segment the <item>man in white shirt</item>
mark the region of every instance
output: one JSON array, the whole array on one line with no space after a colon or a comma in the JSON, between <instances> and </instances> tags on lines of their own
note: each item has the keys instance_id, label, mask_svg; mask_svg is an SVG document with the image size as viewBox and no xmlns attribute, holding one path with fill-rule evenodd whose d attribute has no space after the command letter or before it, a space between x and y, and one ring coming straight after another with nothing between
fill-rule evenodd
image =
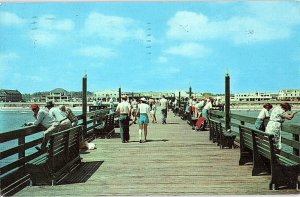
<instances>
[{"instance_id":1,"label":"man in white shirt","mask_svg":"<svg viewBox=\"0 0 300 197\"><path fill-rule=\"evenodd\" d=\"M164 95L163 94L162 99L160 99L161 112L162 116L162 124L168 124L166 123L167 115L168 107L168 103L167 98L166 100Z\"/></svg>"},{"instance_id":2,"label":"man in white shirt","mask_svg":"<svg viewBox=\"0 0 300 197\"><path fill-rule=\"evenodd\" d=\"M46 147L48 142L51 135L52 134L59 131L59 122L58 122L51 116L50 115L48 111L44 109L40 109L38 105L36 104L32 104L31 107L35 121L31 123L25 124L28 125L34 125L36 126L41 125L45 128L43 140L41 145L41 149L40 147L37 147L35 148L44 152L46 151Z\"/></svg>"},{"instance_id":3,"label":"man in white shirt","mask_svg":"<svg viewBox=\"0 0 300 197\"><path fill-rule=\"evenodd\" d=\"M120 134L121 139L122 143L126 143L129 142L130 137L129 132L129 122L131 114L131 106L127 101L127 95L123 95L121 98L121 103L119 103L116 109L116 113L118 113L120 114L119 118Z\"/></svg>"},{"instance_id":4,"label":"man in white shirt","mask_svg":"<svg viewBox=\"0 0 300 197\"><path fill-rule=\"evenodd\" d=\"M71 123L71 122L67 117L65 113L66 112L61 111L59 108L55 107L54 106L53 102L51 101L47 102L46 101L46 106L44 107L48 108L50 116L52 116L56 121L60 123L60 130L64 130L70 128L72 126Z\"/></svg>"}]
</instances>

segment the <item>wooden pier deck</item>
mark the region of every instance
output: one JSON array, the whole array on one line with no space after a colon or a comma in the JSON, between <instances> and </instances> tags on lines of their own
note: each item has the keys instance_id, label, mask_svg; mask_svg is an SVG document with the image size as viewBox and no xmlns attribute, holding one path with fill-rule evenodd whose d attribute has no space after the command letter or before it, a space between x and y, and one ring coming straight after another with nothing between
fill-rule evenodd
<instances>
[{"instance_id":1,"label":"wooden pier deck","mask_svg":"<svg viewBox=\"0 0 300 197\"><path fill-rule=\"evenodd\" d=\"M37 186L27 187L14 196L70 196L131 195L135 196L146 195L239 195L247 194L249 195L258 194L300 194L295 189L291 190L286 189L274 191L268 190L268 184L270 180L270 175L262 176L251 176L252 165L238 166L239 154L239 149L220 149L208 139L209 131L194 132L186 122L177 117L173 117L173 113L169 111L168 125L163 125L159 123L155 124L150 123L148 138L149 142L140 144L138 141L138 133L137 124L130 127L131 142L122 144L119 138L105 139L97 139L92 142L97 143L97 149L88 151L80 155L83 159L83 167L76 173L72 174L61 184L53 187L49 186ZM161 115L158 112L158 121ZM117 127L116 132L120 132Z\"/></svg>"}]
</instances>

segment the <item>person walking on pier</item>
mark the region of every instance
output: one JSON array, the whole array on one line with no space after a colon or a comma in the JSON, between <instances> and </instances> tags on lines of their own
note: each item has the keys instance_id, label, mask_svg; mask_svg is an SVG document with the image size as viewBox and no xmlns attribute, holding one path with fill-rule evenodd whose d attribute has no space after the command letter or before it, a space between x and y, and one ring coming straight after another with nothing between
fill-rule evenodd
<instances>
[{"instance_id":1,"label":"person walking on pier","mask_svg":"<svg viewBox=\"0 0 300 197\"><path fill-rule=\"evenodd\" d=\"M121 98L121 102L118 105L115 112L120 114L119 118L120 134L121 139L122 143L126 143L129 142L130 137L129 132L129 124L131 113L131 107L129 103L127 101L127 95L123 95Z\"/></svg>"},{"instance_id":2,"label":"person walking on pier","mask_svg":"<svg viewBox=\"0 0 300 197\"><path fill-rule=\"evenodd\" d=\"M35 121L31 123L27 123L26 125L28 126L30 125L34 125L36 126L41 125L46 129L43 134L44 134L43 139L41 146L41 147L36 146L36 149L40 150L38 151L46 152L47 144L50 138L51 134L55 133L59 131L59 122L56 121L54 117L53 117L49 114L48 110L42 109L41 110L37 104L32 104L31 107Z\"/></svg>"},{"instance_id":3,"label":"person walking on pier","mask_svg":"<svg viewBox=\"0 0 300 197\"><path fill-rule=\"evenodd\" d=\"M263 105L263 108L259 114L256 120L255 124L255 128L262 131L265 131L265 128L264 123L265 119L270 117L270 112L269 114L270 108L271 110L273 106L269 103L267 103Z\"/></svg>"},{"instance_id":4,"label":"person walking on pier","mask_svg":"<svg viewBox=\"0 0 300 197\"><path fill-rule=\"evenodd\" d=\"M49 112L50 115L55 118L56 121L60 123L60 130L64 130L70 128L71 126L71 122L67 117L65 113L66 112L61 111L59 108L55 107L54 108L54 103L52 101L48 101L48 103L47 101L45 107L48 108Z\"/></svg>"},{"instance_id":5,"label":"person walking on pier","mask_svg":"<svg viewBox=\"0 0 300 197\"><path fill-rule=\"evenodd\" d=\"M150 114L150 106L147 104L145 103L147 102L145 98L141 98L140 100L141 102L138 106L138 107L135 119L136 119L139 114L138 122L139 126L139 143L142 143L142 130L144 130L144 142L147 142L147 136L148 130L149 118L148 114Z\"/></svg>"},{"instance_id":6,"label":"person walking on pier","mask_svg":"<svg viewBox=\"0 0 300 197\"><path fill-rule=\"evenodd\" d=\"M134 120L138 106L138 103L135 98L134 98L132 102L131 103L132 115L133 117L132 118L134 122L134 124L136 124L135 120Z\"/></svg>"},{"instance_id":7,"label":"person walking on pier","mask_svg":"<svg viewBox=\"0 0 300 197\"><path fill-rule=\"evenodd\" d=\"M270 114L270 119L267 125L265 133L273 134L275 138L275 144L278 150L279 148L279 151L282 147L281 146L281 130L282 124L285 120L285 119L289 120L293 119L295 115L298 112L292 112L289 114L286 112L291 111L291 105L285 101L278 106L273 109L271 115Z\"/></svg>"},{"instance_id":8,"label":"person walking on pier","mask_svg":"<svg viewBox=\"0 0 300 197\"><path fill-rule=\"evenodd\" d=\"M156 110L157 110L155 102L151 105L153 106L150 106L150 110L152 111L150 111L152 118L152 123L157 123L156 114Z\"/></svg>"},{"instance_id":9,"label":"person walking on pier","mask_svg":"<svg viewBox=\"0 0 300 197\"><path fill-rule=\"evenodd\" d=\"M115 108L114 103L112 97L109 101L110 114L114 113L115 112Z\"/></svg>"},{"instance_id":10,"label":"person walking on pier","mask_svg":"<svg viewBox=\"0 0 300 197\"><path fill-rule=\"evenodd\" d=\"M168 102L164 95L163 95L161 99L160 100L161 111L162 119L162 124L167 124L166 119L167 119L168 103Z\"/></svg>"}]
</instances>

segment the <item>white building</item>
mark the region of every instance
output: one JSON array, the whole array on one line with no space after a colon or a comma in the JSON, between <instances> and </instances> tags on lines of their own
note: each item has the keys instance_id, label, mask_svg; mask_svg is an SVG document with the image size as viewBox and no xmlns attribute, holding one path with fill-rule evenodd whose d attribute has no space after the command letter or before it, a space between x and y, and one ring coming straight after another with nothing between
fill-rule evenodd
<instances>
[{"instance_id":1,"label":"white building","mask_svg":"<svg viewBox=\"0 0 300 197\"><path fill-rule=\"evenodd\" d=\"M278 96L278 100L293 101L300 101L300 89L286 89L284 90L280 90Z\"/></svg>"},{"instance_id":2,"label":"white building","mask_svg":"<svg viewBox=\"0 0 300 197\"><path fill-rule=\"evenodd\" d=\"M105 98L107 100L111 98L115 101L117 100L118 97L119 99L119 90L104 90L102 91L94 92L95 97L97 98L101 98L101 99Z\"/></svg>"},{"instance_id":3,"label":"white building","mask_svg":"<svg viewBox=\"0 0 300 197\"><path fill-rule=\"evenodd\" d=\"M51 91L50 91L48 95L43 95L40 97L40 101L46 102L48 101L61 102L65 102L70 101L71 97L67 91L61 88L57 88L55 89Z\"/></svg>"},{"instance_id":4,"label":"white building","mask_svg":"<svg viewBox=\"0 0 300 197\"><path fill-rule=\"evenodd\" d=\"M253 93L240 93L234 94L234 101L258 101L271 100L272 98L271 93L255 92Z\"/></svg>"}]
</instances>

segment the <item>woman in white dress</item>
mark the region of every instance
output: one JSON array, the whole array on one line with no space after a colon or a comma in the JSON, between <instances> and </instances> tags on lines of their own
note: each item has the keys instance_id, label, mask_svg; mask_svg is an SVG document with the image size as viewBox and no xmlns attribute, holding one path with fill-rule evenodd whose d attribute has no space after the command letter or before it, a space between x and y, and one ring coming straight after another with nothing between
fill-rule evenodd
<instances>
[{"instance_id":1,"label":"woman in white dress","mask_svg":"<svg viewBox=\"0 0 300 197\"><path fill-rule=\"evenodd\" d=\"M255 124L255 128L262 131L265 131L265 128L264 123L265 119L270 117L270 112L269 114L270 108L271 110L273 106L269 103L267 103L263 105L263 108L259 114L256 120Z\"/></svg>"},{"instance_id":2,"label":"woman in white dress","mask_svg":"<svg viewBox=\"0 0 300 197\"><path fill-rule=\"evenodd\" d=\"M266 133L273 134L275 138L275 144L277 149L281 149L281 129L282 123L286 120L284 119L290 120L294 117L297 112L293 112L289 114L287 112L291 110L291 107L289 103L285 102L283 103L281 103L280 106L275 107L272 111L269 122L268 123L266 129Z\"/></svg>"}]
</instances>

